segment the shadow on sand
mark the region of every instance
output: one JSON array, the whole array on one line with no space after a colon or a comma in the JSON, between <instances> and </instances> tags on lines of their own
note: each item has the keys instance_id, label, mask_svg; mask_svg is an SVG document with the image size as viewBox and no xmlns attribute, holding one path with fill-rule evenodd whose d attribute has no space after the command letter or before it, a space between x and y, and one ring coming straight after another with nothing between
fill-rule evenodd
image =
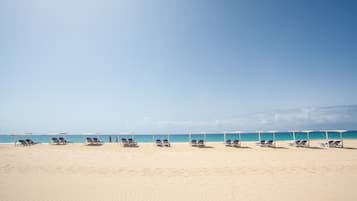
<instances>
[{"instance_id":1,"label":"shadow on sand","mask_svg":"<svg viewBox=\"0 0 357 201\"><path fill-rule=\"evenodd\" d=\"M204 146L198 146L194 148L206 149L206 148L210 149L214 149L216 147L206 145Z\"/></svg>"}]
</instances>

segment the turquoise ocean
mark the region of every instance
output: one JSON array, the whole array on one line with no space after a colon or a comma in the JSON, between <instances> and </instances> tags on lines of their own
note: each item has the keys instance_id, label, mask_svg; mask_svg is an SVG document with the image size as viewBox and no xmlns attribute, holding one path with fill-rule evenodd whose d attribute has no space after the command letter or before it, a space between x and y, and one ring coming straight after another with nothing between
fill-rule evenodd
<instances>
[{"instance_id":1,"label":"turquoise ocean","mask_svg":"<svg viewBox=\"0 0 357 201\"><path fill-rule=\"evenodd\" d=\"M172 142L189 142L189 134L159 134L161 135L145 134L123 135L109 134L101 134L97 136L104 142L109 142L110 137L112 140L112 142L116 142L116 139L120 140L122 138L134 138L137 142L148 143L153 142L154 139L168 139ZM48 143L52 137L65 137L67 141L74 143L83 143L86 136L93 137L97 135L67 134L69 135L45 135L41 134L23 135L10 135L2 134L0 137L0 143L14 143L18 139L25 139L30 138L36 142L43 143ZM211 133L206 135L206 142L224 142L224 133ZM275 141L288 141L293 140L293 134L290 132L277 132L275 135ZM249 142L259 141L258 133L242 133L240 140ZM310 132L310 140L322 140L326 139L325 132ZM344 133L343 134L343 139L357 139L357 131L349 131ZM268 140L273 138L272 133L261 133L261 140ZM296 139L307 139L307 133L295 132ZM329 139L339 139L341 134L334 132L329 132ZM226 135L226 139L238 139L238 134L233 134L231 133ZM193 139L202 139L204 138L203 134L192 134L191 137Z\"/></svg>"}]
</instances>

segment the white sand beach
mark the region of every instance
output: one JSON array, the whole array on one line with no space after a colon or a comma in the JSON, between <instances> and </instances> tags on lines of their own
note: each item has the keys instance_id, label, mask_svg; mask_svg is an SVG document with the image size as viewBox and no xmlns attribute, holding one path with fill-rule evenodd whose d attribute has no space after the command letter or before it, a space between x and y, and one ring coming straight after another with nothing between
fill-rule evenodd
<instances>
[{"instance_id":1,"label":"white sand beach","mask_svg":"<svg viewBox=\"0 0 357 201\"><path fill-rule=\"evenodd\" d=\"M278 142L279 149L257 147L252 143L242 143L248 148L232 148L226 147L221 143L208 143L209 148L193 148L186 144L178 143L169 148L163 148L155 147L151 144L140 144L140 148L125 148L117 144L108 144L98 147L92 147L79 144L60 146L41 144L28 147L15 147L11 145L0 145L0 200L7 201L78 201L128 200L135 201L181 201L185 200L208 201L224 200L228 201L239 200L292 200L332 200L356 201L357 197L355 190L357 183L357 141L345 140L345 149L328 148L318 149L289 147L286 142ZM317 147L319 141L312 143Z\"/></svg>"}]
</instances>

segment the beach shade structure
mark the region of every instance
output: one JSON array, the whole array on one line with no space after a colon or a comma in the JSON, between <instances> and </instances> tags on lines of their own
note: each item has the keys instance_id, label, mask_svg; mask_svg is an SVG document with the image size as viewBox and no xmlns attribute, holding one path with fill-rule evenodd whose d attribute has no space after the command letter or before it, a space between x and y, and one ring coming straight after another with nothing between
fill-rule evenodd
<instances>
[{"instance_id":1,"label":"beach shade structure","mask_svg":"<svg viewBox=\"0 0 357 201\"><path fill-rule=\"evenodd\" d=\"M205 147L206 145L206 132L199 133L195 133L189 132L189 142L191 146L198 147ZM193 134L194 135L203 135L203 139L192 139Z\"/></svg>"},{"instance_id":2,"label":"beach shade structure","mask_svg":"<svg viewBox=\"0 0 357 201\"><path fill-rule=\"evenodd\" d=\"M258 143L259 146L264 147L275 147L276 145L275 139L275 135L276 131L268 131L264 132L258 131L258 133L260 141ZM261 134L263 133L268 133L272 134L272 138L268 140L262 140L261 138Z\"/></svg>"},{"instance_id":3,"label":"beach shade structure","mask_svg":"<svg viewBox=\"0 0 357 201\"><path fill-rule=\"evenodd\" d=\"M82 135L84 139L84 144L90 146L99 146L104 144L104 142L100 140L99 135L98 133L88 132L86 133L82 133Z\"/></svg>"},{"instance_id":4,"label":"beach shade structure","mask_svg":"<svg viewBox=\"0 0 357 201\"><path fill-rule=\"evenodd\" d=\"M23 133L14 133L15 140L14 145L17 146L17 144L20 144L24 146L32 145L37 144L37 143L32 140L32 133L30 132L27 132ZM22 140L20 136L23 136L23 138Z\"/></svg>"},{"instance_id":5,"label":"beach shade structure","mask_svg":"<svg viewBox=\"0 0 357 201\"><path fill-rule=\"evenodd\" d=\"M122 146L125 147L137 147L138 145L139 144L135 141L134 137L134 135L135 137L134 132L129 132L131 133L121 133L122 137L120 140ZM130 138L125 138L128 137Z\"/></svg>"},{"instance_id":6,"label":"beach shade structure","mask_svg":"<svg viewBox=\"0 0 357 201\"><path fill-rule=\"evenodd\" d=\"M257 146L266 147L275 147L275 135L276 131L266 131L268 132L257 131L258 135L258 140L259 140L256 144ZM268 140L262 140L261 135L263 133L271 133L272 135L272 139Z\"/></svg>"},{"instance_id":7,"label":"beach shade structure","mask_svg":"<svg viewBox=\"0 0 357 201\"><path fill-rule=\"evenodd\" d=\"M224 142L225 146L232 147L240 147L241 145L241 131L227 132L226 130L224 133ZM227 139L227 134L237 134L238 139Z\"/></svg>"},{"instance_id":8,"label":"beach shade structure","mask_svg":"<svg viewBox=\"0 0 357 201\"><path fill-rule=\"evenodd\" d=\"M306 140L301 140L298 144L297 142L296 147L310 147L310 133L313 131L311 130L304 130L299 132L306 133Z\"/></svg>"},{"instance_id":9,"label":"beach shade structure","mask_svg":"<svg viewBox=\"0 0 357 201\"><path fill-rule=\"evenodd\" d=\"M321 143L321 146L333 148L342 148L344 147L343 142L343 133L347 131L345 130L325 130L325 134L326 142ZM338 133L339 133L339 140L333 140L329 138L329 132Z\"/></svg>"},{"instance_id":10,"label":"beach shade structure","mask_svg":"<svg viewBox=\"0 0 357 201\"><path fill-rule=\"evenodd\" d=\"M153 139L152 137L153 142L153 146L154 145L161 147L169 147L171 146L170 139L170 135L168 134L153 134Z\"/></svg>"},{"instance_id":11,"label":"beach shade structure","mask_svg":"<svg viewBox=\"0 0 357 201\"><path fill-rule=\"evenodd\" d=\"M48 133L49 139L49 144L56 145L65 145L69 142L66 139L67 132L58 132L56 133Z\"/></svg>"}]
</instances>

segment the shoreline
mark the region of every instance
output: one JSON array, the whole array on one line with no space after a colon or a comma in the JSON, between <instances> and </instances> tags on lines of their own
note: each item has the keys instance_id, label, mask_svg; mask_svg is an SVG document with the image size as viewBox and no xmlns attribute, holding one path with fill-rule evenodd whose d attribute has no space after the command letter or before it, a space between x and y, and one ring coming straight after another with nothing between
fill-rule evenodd
<instances>
[{"instance_id":1,"label":"shoreline","mask_svg":"<svg viewBox=\"0 0 357 201\"><path fill-rule=\"evenodd\" d=\"M60 144L61 145L51 144L47 142L48 143L40 143L30 146L43 145L59 146L74 145L86 145L86 143L84 142L68 142L70 143L64 145ZM329 140L340 140L338 139L331 139L325 140L315 139L311 139L310 142L314 144L316 147L316 143L318 145ZM283 143L288 143L284 145L281 146L285 146L292 147L287 145L291 142L293 142L293 140L276 140L275 142L280 145ZM222 141L206 141L206 145L209 144L216 144L214 145L220 144L224 145L224 142ZM120 145L123 143L119 142L105 142L100 146L109 145L116 145L114 144ZM258 142L256 141L241 141L242 144L254 145ZM140 144L145 145L155 145L155 142L137 142L140 148ZM177 145L185 144L190 145L190 142L170 142L171 145L179 144ZM357 142L357 139L343 139L343 142ZM13 145L16 143L14 142L10 143L0 143L0 145ZM21 146L21 144L19 144L15 146Z\"/></svg>"}]
</instances>

